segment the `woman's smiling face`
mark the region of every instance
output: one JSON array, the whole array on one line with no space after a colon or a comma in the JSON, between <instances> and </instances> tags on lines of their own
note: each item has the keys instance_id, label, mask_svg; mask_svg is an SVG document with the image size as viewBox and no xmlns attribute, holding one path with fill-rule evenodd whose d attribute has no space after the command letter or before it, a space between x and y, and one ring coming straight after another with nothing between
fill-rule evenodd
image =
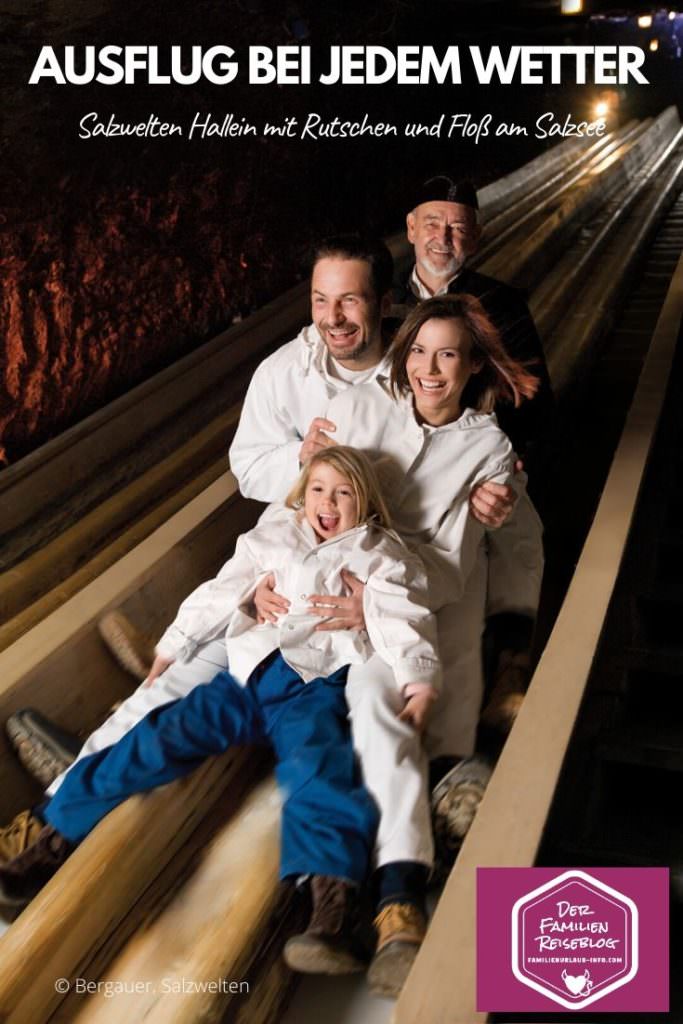
<instances>
[{"instance_id":1,"label":"woman's smiling face","mask_svg":"<svg viewBox=\"0 0 683 1024\"><path fill-rule=\"evenodd\" d=\"M408 354L406 361L406 374L415 399L415 406L420 418L430 425L438 426L454 421L462 412L460 402L462 393L471 375L481 370L481 363L471 358L472 345L469 333L462 319L431 319L422 325Z\"/></svg>"},{"instance_id":2,"label":"woman's smiling face","mask_svg":"<svg viewBox=\"0 0 683 1024\"><path fill-rule=\"evenodd\" d=\"M322 461L315 463L311 469L304 496L304 512L307 520L321 540L329 539L358 525L358 503L352 483L332 466Z\"/></svg>"}]
</instances>

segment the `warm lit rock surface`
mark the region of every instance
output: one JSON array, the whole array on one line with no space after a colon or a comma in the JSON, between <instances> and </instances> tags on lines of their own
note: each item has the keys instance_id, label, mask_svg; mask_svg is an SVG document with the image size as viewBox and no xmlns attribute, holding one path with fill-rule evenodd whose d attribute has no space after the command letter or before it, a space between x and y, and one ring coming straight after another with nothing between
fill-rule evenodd
<instances>
[{"instance_id":1,"label":"warm lit rock surface","mask_svg":"<svg viewBox=\"0 0 683 1024\"><path fill-rule=\"evenodd\" d=\"M249 265L263 238L259 231L251 233L247 252L239 222L244 205L244 189L221 170L190 177L181 171L172 176L165 191L155 196L134 187L107 186L80 208L71 192L71 181L63 179L51 208L40 221L7 218L0 228L0 272L4 281L0 299L0 333L5 347L0 367L0 432L3 461L12 460L29 447L76 420L151 372L168 363L263 300L264 286L275 290L286 274L272 276L269 260L263 261L258 280Z\"/></svg>"}]
</instances>

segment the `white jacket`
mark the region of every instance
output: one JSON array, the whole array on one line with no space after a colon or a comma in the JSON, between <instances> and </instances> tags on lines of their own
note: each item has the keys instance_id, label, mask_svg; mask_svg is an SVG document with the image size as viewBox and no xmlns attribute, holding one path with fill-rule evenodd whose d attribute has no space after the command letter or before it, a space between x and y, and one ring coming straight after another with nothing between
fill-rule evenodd
<instances>
[{"instance_id":1,"label":"white jacket","mask_svg":"<svg viewBox=\"0 0 683 1024\"><path fill-rule=\"evenodd\" d=\"M522 480L514 471L515 455L508 437L499 428L494 414L485 414L466 409L457 421L437 428L418 424L414 415L412 394L395 400L389 393L387 376L380 375L373 381L349 390L333 399L323 414L336 424L335 441L365 450L374 462L398 532L420 556L428 572L430 593L429 604L434 611L460 598L486 530L469 512L468 497L473 486L486 480L511 485L520 495L520 500L527 501ZM529 543L540 546L540 528L538 524Z\"/></svg>"},{"instance_id":2,"label":"white jacket","mask_svg":"<svg viewBox=\"0 0 683 1024\"><path fill-rule=\"evenodd\" d=\"M315 326L311 324L303 329L295 339L283 346L261 363L254 373L247 392L239 424L230 449L230 466L239 483L240 491L245 497L263 501L284 500L299 474L299 453L302 441L313 419L322 415L334 395L353 388L353 384L334 377L330 372L330 359L326 347ZM387 373L387 366L383 361L375 369L376 373Z\"/></svg>"},{"instance_id":3,"label":"white jacket","mask_svg":"<svg viewBox=\"0 0 683 1024\"><path fill-rule=\"evenodd\" d=\"M281 506L272 510L266 520L238 539L235 553L214 579L200 586L184 601L173 624L166 631L157 646L158 653L172 660L189 661L196 647L225 633L231 674L244 683L256 666L272 651L279 648L288 664L307 682L319 676L327 676L344 665L366 662L375 650L391 667L400 690L408 683L424 682L438 689L442 678L436 645L436 621L427 608L426 577L420 561L394 536L367 524L320 543L309 523L296 511ZM364 612L367 631L314 631L322 619L307 613L309 595L323 593L339 596L345 592L340 570L346 568L364 582ZM257 583L270 572L275 574L277 592L291 601L289 611L275 624L258 625L247 609Z\"/></svg>"}]
</instances>

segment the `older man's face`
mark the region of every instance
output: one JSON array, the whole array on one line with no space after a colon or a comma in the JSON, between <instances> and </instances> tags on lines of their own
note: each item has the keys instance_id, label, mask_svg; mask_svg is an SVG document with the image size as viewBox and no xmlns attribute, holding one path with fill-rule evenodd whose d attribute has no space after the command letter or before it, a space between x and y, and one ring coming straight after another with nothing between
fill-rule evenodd
<instances>
[{"instance_id":1,"label":"older man's face","mask_svg":"<svg viewBox=\"0 0 683 1024\"><path fill-rule=\"evenodd\" d=\"M328 257L318 260L313 269L311 285L312 318L330 354L349 369L361 370L375 365L381 357L381 303L374 291L370 267L364 260Z\"/></svg>"},{"instance_id":2,"label":"older man's face","mask_svg":"<svg viewBox=\"0 0 683 1024\"><path fill-rule=\"evenodd\" d=\"M414 245L419 275L440 281L448 281L461 269L470 255L476 250L481 231L477 224L475 211L471 207L458 203L439 201L433 201L421 204L407 216L407 232L409 241Z\"/></svg>"}]
</instances>

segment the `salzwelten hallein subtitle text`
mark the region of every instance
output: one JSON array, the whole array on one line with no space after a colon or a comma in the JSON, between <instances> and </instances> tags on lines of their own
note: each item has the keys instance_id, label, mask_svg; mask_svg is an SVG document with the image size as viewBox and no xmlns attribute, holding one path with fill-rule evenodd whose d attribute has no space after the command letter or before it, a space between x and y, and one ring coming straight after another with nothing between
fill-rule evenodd
<instances>
[{"instance_id":1,"label":"salzwelten hallein subtitle text","mask_svg":"<svg viewBox=\"0 0 683 1024\"><path fill-rule=\"evenodd\" d=\"M277 122L266 122L257 125L245 117L232 113L221 115L198 111L187 125L162 120L156 113L152 113L142 122L124 122L114 114L103 114L91 110L78 121L78 137L85 140L99 138L120 138L130 136L153 138L184 137L191 141L216 138L231 139L246 136L276 136L306 140L341 139L368 135L377 137L398 136L413 138L424 136L467 139L475 143L488 136L503 137L533 136L540 139L556 137L602 137L607 129L606 121L600 118L592 122L576 119L570 114L559 120L551 111L540 115L532 126L510 121L495 121L491 114L475 117L470 113L443 114L428 122L405 122L401 124L371 120L366 113L356 121L344 120L337 117L327 120L313 111L304 118L288 116Z\"/></svg>"}]
</instances>

